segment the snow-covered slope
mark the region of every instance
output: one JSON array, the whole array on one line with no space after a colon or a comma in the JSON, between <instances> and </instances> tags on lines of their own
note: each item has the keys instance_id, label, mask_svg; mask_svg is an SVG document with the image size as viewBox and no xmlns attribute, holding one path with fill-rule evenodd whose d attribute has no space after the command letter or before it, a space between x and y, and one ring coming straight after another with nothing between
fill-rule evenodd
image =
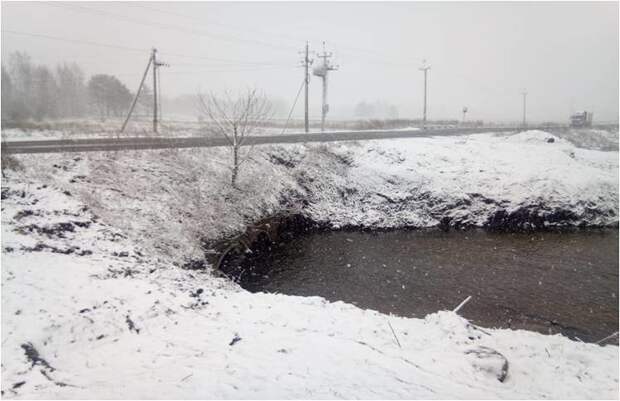
<instances>
[{"instance_id":1,"label":"snow-covered slope","mask_svg":"<svg viewBox=\"0 0 620 401\"><path fill-rule=\"evenodd\" d=\"M441 224L454 226L471 225L504 228L539 228L561 225L608 225L618 223L618 153L594 151L575 147L571 143L542 131L529 131L510 136L473 135L459 138L451 137L424 138L414 140L368 141L357 146L343 145L332 149L352 164L346 174L332 173L334 169L316 165L316 176L322 171L330 178L318 180L319 189L312 191L312 215L320 221L326 221L335 226L356 225L375 227L396 227L405 225L419 227Z\"/></svg>"},{"instance_id":2,"label":"snow-covered slope","mask_svg":"<svg viewBox=\"0 0 620 401\"><path fill-rule=\"evenodd\" d=\"M325 145L289 145L256 147L250 161L242 168L238 191L229 187L229 150L222 148L138 152L35 155L19 155L27 176L62 187L84 201L100 218L125 231L135 241L166 256L200 258L201 239L211 240L243 231L247 224L287 208L302 209L314 220L334 226L398 227L459 226L487 226L497 228L539 228L547 226L586 225L618 225L618 153L583 149L550 134L538 131L529 131L515 135L480 135L336 143Z\"/></svg>"},{"instance_id":3,"label":"snow-covered slope","mask_svg":"<svg viewBox=\"0 0 620 401\"><path fill-rule=\"evenodd\" d=\"M304 208L313 218L330 224L380 226L455 224L483 224L502 210L507 213L529 207L538 212L559 209L571 212L549 223L617 224L618 182L618 153L585 150L540 131L511 136L476 135L464 137L258 148L242 172L238 191L230 188L225 164L229 156L226 149L19 156L23 171L8 171L2 185L2 392L6 398L618 398L618 347L577 343L560 336L546 336L530 332L476 328L452 312L438 312L420 320L394 317L319 298L249 293L208 271L181 270L185 259L201 257L201 237L210 239L238 232L249 222L286 208Z\"/></svg>"},{"instance_id":4,"label":"snow-covered slope","mask_svg":"<svg viewBox=\"0 0 620 401\"><path fill-rule=\"evenodd\" d=\"M618 393L618 348L573 342L561 336L548 336L522 331L479 329L452 312L439 312L422 319L407 319L366 311L340 302L330 303L320 298L246 293L228 282L203 272L187 271L148 256L148 250L137 247L124 234L100 221L76 198L53 187L11 176L2 192L2 391L5 398L616 398Z\"/></svg>"}]
</instances>

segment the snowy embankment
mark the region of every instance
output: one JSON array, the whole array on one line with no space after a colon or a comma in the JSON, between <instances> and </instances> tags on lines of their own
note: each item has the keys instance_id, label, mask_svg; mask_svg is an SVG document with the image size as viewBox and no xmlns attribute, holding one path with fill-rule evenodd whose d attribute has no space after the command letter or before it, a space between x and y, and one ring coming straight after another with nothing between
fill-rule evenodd
<instances>
[{"instance_id":1,"label":"snowy embankment","mask_svg":"<svg viewBox=\"0 0 620 401\"><path fill-rule=\"evenodd\" d=\"M548 133L530 132L508 137L487 135L309 146L297 145L258 149L241 175L240 190L229 189L225 149L105 154L19 156L23 171L8 171L2 189L2 396L16 398L618 398L618 347L573 342L559 335L549 336L523 331L479 329L452 312L439 312L420 319L393 317L320 298L248 293L209 272L181 270L183 259L200 257L200 237L212 238L237 232L251 221L289 207L304 207L314 219L340 225L394 226L438 224L443 219L481 225L501 209L508 212L530 205L544 205L538 210L570 210L568 223L617 224L618 182L618 153L584 150L558 139L548 144Z\"/></svg>"},{"instance_id":2,"label":"snowy embankment","mask_svg":"<svg viewBox=\"0 0 620 401\"><path fill-rule=\"evenodd\" d=\"M351 167L341 181L325 180L330 189L318 191L310 209L316 218L337 226L397 227L402 226L425 227L438 225L451 226L482 226L504 229L538 229L556 226L585 225L614 225L618 220L618 153L593 151L576 147L570 143L552 135L539 131L530 131L510 136L475 135L458 138L430 138L413 141L402 140L393 142L386 146L377 142L365 144L356 149L340 148L341 156L349 160Z\"/></svg>"},{"instance_id":3,"label":"snowy embankment","mask_svg":"<svg viewBox=\"0 0 620 401\"><path fill-rule=\"evenodd\" d=\"M481 226L510 229L567 226L605 226L618 224L618 153L583 149L546 132L531 131L513 135L478 135L304 145L258 146L241 172L238 191L229 187L229 150L224 148L132 152L18 156L28 176L70 191L91 207L97 215L125 232L141 245L175 258L202 258L201 239L212 240L242 232L249 223L284 210L301 210L314 220L334 227L355 226L378 228L449 226Z\"/></svg>"}]
</instances>

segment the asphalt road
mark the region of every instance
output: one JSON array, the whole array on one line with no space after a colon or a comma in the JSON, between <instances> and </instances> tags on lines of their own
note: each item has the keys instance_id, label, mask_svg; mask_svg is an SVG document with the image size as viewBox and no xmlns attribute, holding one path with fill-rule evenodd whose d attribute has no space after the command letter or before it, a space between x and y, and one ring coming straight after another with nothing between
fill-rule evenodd
<instances>
[{"instance_id":1,"label":"asphalt road","mask_svg":"<svg viewBox=\"0 0 620 401\"><path fill-rule=\"evenodd\" d=\"M124 138L103 138L15 141L2 141L2 150L4 154L53 153L102 151L117 151L155 149L209 147L228 146L227 138L216 137L126 137ZM268 144L347 141L444 136L451 136L490 132L503 132L518 131L520 128L510 127L494 128L453 128L414 130L370 130L358 131L290 134L248 137L243 146ZM528 129L537 129L537 127L528 127Z\"/></svg>"}]
</instances>

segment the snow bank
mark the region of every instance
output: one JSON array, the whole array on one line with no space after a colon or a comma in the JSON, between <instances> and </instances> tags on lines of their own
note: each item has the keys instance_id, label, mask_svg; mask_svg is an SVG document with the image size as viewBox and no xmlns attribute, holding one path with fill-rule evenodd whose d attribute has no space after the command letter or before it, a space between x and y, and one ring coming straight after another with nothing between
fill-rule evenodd
<instances>
[{"instance_id":1,"label":"snow bank","mask_svg":"<svg viewBox=\"0 0 620 401\"><path fill-rule=\"evenodd\" d=\"M530 131L515 135L478 135L304 145L260 146L241 172L240 191L229 188L229 150L224 148L113 153L94 153L58 155L21 155L17 158L25 165L27 175L73 192L106 221L124 231L137 243L178 260L178 254L200 258L202 239L212 240L242 232L247 224L286 209L303 209L312 219L335 227L358 226L375 228L449 226L482 226L504 229L535 229L558 226L605 226L618 224L618 153L579 148L556 136L540 131Z\"/></svg>"},{"instance_id":2,"label":"snow bank","mask_svg":"<svg viewBox=\"0 0 620 401\"><path fill-rule=\"evenodd\" d=\"M553 135L538 130L509 136L475 135L463 137L422 138L414 140L369 141L354 145L341 145L330 149L350 161L351 165L344 174L319 164L314 165L314 174L330 177L317 181L316 188L311 185L311 213L316 219L337 226L357 225L372 227L397 227L402 226L425 227L443 224L457 226L515 226L510 228L539 228L561 225L612 225L618 222L618 153L593 151L579 148ZM498 216L505 216L504 221L496 222Z\"/></svg>"},{"instance_id":3,"label":"snow bank","mask_svg":"<svg viewBox=\"0 0 620 401\"><path fill-rule=\"evenodd\" d=\"M439 312L422 319L410 319L384 315L340 302L330 303L318 297L296 297L268 294L250 294L208 274L182 270L147 256L119 231L102 223L73 197L39 183L10 181L3 190L2 241L2 387L4 398L438 398L616 398L618 391L618 347L575 343L559 335L548 336L522 331L479 329L452 312ZM508 362L507 375L500 381L504 360Z\"/></svg>"},{"instance_id":4,"label":"snow bank","mask_svg":"<svg viewBox=\"0 0 620 401\"><path fill-rule=\"evenodd\" d=\"M311 216L340 225L437 225L444 217L481 225L495 211L542 203L573 211L577 221L593 224L617 223L618 153L584 150L563 142L546 143L547 134L529 134L527 138L484 135L312 146L292 145L258 151L240 177L241 192L228 188L227 149L104 154L19 156L24 172L9 172L2 186L2 392L6 398L616 398L618 394L618 347L578 343L558 335L549 336L523 331L480 329L451 312L439 312L420 319L394 317L315 297L295 297L272 294L250 294L206 271L190 271L179 268L183 258L200 256L201 235L213 238L239 231L250 221L289 207L306 207ZM507 360L508 374L501 380Z\"/></svg>"}]
</instances>

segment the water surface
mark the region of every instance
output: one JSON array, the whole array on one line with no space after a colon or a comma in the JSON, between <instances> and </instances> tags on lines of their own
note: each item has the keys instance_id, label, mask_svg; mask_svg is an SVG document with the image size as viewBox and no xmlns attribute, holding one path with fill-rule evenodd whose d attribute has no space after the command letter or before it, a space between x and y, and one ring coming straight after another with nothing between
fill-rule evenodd
<instances>
[{"instance_id":1,"label":"water surface","mask_svg":"<svg viewBox=\"0 0 620 401\"><path fill-rule=\"evenodd\" d=\"M323 232L303 235L278 247L268 256L246 261L241 283L245 288L255 292L262 291L307 296L317 295L333 301L340 300L365 308L408 317L421 317L439 310L452 309L470 294L474 298L462 309L461 314L475 323L486 327L523 328L546 333L558 333L588 341L596 341L618 330L618 229L567 232L517 233L491 233L480 230L443 232L436 230L405 230L381 232Z\"/></svg>"}]
</instances>

